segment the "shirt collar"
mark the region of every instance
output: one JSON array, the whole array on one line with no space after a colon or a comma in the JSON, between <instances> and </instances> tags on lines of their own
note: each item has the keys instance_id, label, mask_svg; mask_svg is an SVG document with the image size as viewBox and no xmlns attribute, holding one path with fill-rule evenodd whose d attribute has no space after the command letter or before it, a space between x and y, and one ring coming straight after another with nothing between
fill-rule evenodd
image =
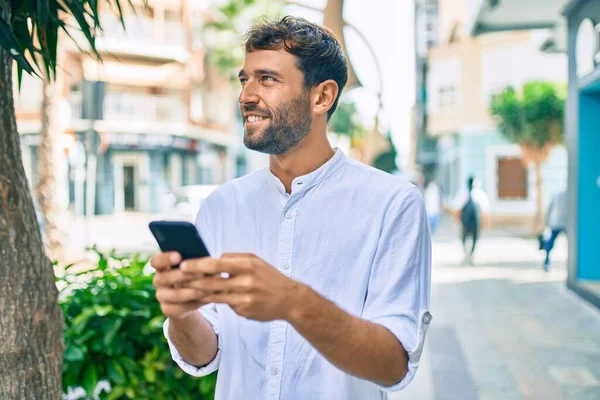
<instances>
[{"instance_id":1,"label":"shirt collar","mask_svg":"<svg viewBox=\"0 0 600 400\"><path fill-rule=\"evenodd\" d=\"M334 148L335 152L332 158L330 159L316 170L304 175L296 177L292 182L292 193L300 192L308 189L330 176L340 167L346 162L346 156L340 148ZM273 174L268 165L265 169L268 181L272 186L282 194L286 194L285 187L278 177Z\"/></svg>"}]
</instances>

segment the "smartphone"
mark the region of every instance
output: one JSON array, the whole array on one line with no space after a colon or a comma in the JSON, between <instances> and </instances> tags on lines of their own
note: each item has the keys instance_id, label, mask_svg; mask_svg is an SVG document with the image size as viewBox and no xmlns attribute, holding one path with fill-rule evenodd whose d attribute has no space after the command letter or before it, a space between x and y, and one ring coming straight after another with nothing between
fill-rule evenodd
<instances>
[{"instance_id":1,"label":"smartphone","mask_svg":"<svg viewBox=\"0 0 600 400\"><path fill-rule=\"evenodd\" d=\"M183 221L152 221L149 225L150 230L157 241L162 252L177 252L181 254L182 260L206 257L210 256L208 251L196 228L192 223ZM178 265L172 268L178 268Z\"/></svg>"}]
</instances>

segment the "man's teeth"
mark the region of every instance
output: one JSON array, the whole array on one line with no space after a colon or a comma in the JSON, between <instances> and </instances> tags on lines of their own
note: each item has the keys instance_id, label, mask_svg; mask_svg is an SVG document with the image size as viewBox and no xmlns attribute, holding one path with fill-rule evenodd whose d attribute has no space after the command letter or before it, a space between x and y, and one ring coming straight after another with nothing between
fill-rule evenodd
<instances>
[{"instance_id":1,"label":"man's teeth","mask_svg":"<svg viewBox=\"0 0 600 400\"><path fill-rule=\"evenodd\" d=\"M250 122L257 122L265 119L268 117L266 117L251 115L252 116L248 116L247 121Z\"/></svg>"}]
</instances>

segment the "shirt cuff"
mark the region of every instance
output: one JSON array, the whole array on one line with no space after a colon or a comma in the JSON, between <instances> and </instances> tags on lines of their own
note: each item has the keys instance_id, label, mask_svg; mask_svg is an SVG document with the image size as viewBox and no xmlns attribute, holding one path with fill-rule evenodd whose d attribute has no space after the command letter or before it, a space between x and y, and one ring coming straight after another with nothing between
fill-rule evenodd
<instances>
[{"instance_id":1,"label":"shirt cuff","mask_svg":"<svg viewBox=\"0 0 600 400\"><path fill-rule=\"evenodd\" d=\"M208 316L203 313L203 315L209 323L217 336L217 343L218 347L216 356L210 363L204 366L200 367L195 366L188 363L183 359L172 342L169 337L169 319L166 319L163 325L163 329L164 335L167 340L171 355L172 358L183 371L192 376L201 377L208 375L217 370L219 366L222 353L220 334L215 322Z\"/></svg>"},{"instance_id":2,"label":"shirt cuff","mask_svg":"<svg viewBox=\"0 0 600 400\"><path fill-rule=\"evenodd\" d=\"M375 318L372 322L384 326L396 336L408 353L408 372L401 381L391 386L385 386L380 384L374 383L380 390L387 392L392 392L404 389L413 379L418 368L423 349L426 333L432 319L432 314L428 311L421 312L417 329L415 329L415 323L411 320L395 316Z\"/></svg>"}]
</instances>

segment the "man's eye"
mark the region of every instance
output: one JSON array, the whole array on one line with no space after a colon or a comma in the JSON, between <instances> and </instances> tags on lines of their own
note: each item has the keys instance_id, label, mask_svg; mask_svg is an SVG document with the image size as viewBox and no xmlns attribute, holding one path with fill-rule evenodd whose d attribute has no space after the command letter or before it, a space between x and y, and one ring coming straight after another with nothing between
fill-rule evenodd
<instances>
[{"instance_id":1,"label":"man's eye","mask_svg":"<svg viewBox=\"0 0 600 400\"><path fill-rule=\"evenodd\" d=\"M239 81L241 85L244 85L247 81L247 79L245 78L240 78Z\"/></svg>"},{"instance_id":2,"label":"man's eye","mask_svg":"<svg viewBox=\"0 0 600 400\"><path fill-rule=\"evenodd\" d=\"M270 81L274 82L277 80L274 77L270 76L263 76L263 81Z\"/></svg>"}]
</instances>

